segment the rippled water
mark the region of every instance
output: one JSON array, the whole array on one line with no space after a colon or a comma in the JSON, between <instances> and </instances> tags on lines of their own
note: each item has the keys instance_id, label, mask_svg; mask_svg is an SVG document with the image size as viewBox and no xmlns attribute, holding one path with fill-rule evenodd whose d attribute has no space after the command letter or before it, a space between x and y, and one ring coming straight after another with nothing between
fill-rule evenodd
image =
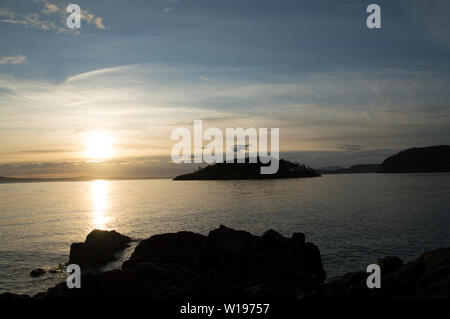
<instances>
[{"instance_id":1,"label":"rippled water","mask_svg":"<svg viewBox=\"0 0 450 319\"><path fill-rule=\"evenodd\" d=\"M417 257L421 252L450 245L450 174L363 174L359 175L330 175L319 178L278 180L238 181L185 181L157 180L0 184L0 291L35 294L63 280L64 274L47 274L38 278L31 278L28 272L37 267L50 268L67 261L71 242L82 241L93 228L112 229L136 238L145 238L153 234L183 230L190 230L206 234L221 224L259 234L271 227L289 237L294 232L304 232L308 240L319 246L328 276L333 277L349 271L360 270L386 255L396 255L407 260Z\"/></svg>"}]
</instances>

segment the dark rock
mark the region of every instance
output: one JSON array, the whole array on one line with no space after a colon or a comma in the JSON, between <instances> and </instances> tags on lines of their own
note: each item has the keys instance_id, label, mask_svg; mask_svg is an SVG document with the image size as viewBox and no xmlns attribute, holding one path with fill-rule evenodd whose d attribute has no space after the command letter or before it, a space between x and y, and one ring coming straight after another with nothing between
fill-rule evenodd
<instances>
[{"instance_id":1,"label":"dark rock","mask_svg":"<svg viewBox=\"0 0 450 319\"><path fill-rule=\"evenodd\" d=\"M85 243L72 243L70 251L69 264L77 264L83 268L96 267L111 261L115 260L115 253L127 247L131 239L128 237L120 234L114 230L110 231L100 230L95 229L86 238Z\"/></svg>"},{"instance_id":2,"label":"dark rock","mask_svg":"<svg viewBox=\"0 0 450 319\"><path fill-rule=\"evenodd\" d=\"M409 298L419 298L423 299L434 298L450 299L450 248L444 248L425 253L415 260L405 264L382 278L382 288L384 281L385 295L390 297Z\"/></svg>"},{"instance_id":3,"label":"dark rock","mask_svg":"<svg viewBox=\"0 0 450 319\"><path fill-rule=\"evenodd\" d=\"M304 244L304 236L294 235L295 240L286 238L273 230L269 230L261 238L244 231L235 230L222 225L217 229L213 230L206 236L188 232L182 232L152 236L138 245L129 260L124 263L121 270L110 271L97 274L87 273L82 275L82 289L68 289L64 282L50 289L41 298L96 298L100 297L129 298L206 298L211 299L234 298L293 298L319 289L323 284L324 275L319 250L311 243Z\"/></svg>"},{"instance_id":4,"label":"dark rock","mask_svg":"<svg viewBox=\"0 0 450 319\"><path fill-rule=\"evenodd\" d=\"M323 283L327 277L322 265L320 251L318 247L312 243L307 242L304 246L304 257L305 263L307 268L310 273L318 283Z\"/></svg>"},{"instance_id":5,"label":"dark rock","mask_svg":"<svg viewBox=\"0 0 450 319\"><path fill-rule=\"evenodd\" d=\"M405 264L397 257L385 257L380 261L381 275L381 289L371 289L367 288L366 281L369 274L364 272L352 273L345 275L340 279L327 284L320 290L308 296L309 298L352 299L450 299L450 248L443 248L422 254L419 258Z\"/></svg>"},{"instance_id":6,"label":"dark rock","mask_svg":"<svg viewBox=\"0 0 450 319\"><path fill-rule=\"evenodd\" d=\"M20 301L31 300L32 298L32 297L26 294L17 294L6 292L0 294L0 301Z\"/></svg>"},{"instance_id":7,"label":"dark rock","mask_svg":"<svg viewBox=\"0 0 450 319\"><path fill-rule=\"evenodd\" d=\"M290 241L277 232L271 229L269 229L263 234L262 239L262 245L267 246L265 247L271 246L275 246L282 245Z\"/></svg>"},{"instance_id":8,"label":"dark rock","mask_svg":"<svg viewBox=\"0 0 450 319\"><path fill-rule=\"evenodd\" d=\"M394 256L387 256L382 259L378 261L378 265L380 266L381 272L385 275L397 269L403 265L403 261L399 258Z\"/></svg>"},{"instance_id":9,"label":"dark rock","mask_svg":"<svg viewBox=\"0 0 450 319\"><path fill-rule=\"evenodd\" d=\"M252 247L256 244L257 237L252 235L248 232L234 230L223 225L222 225L217 229L210 231L203 250L199 253L197 260L196 265L204 269L210 269L233 272L234 271L244 271L245 261L248 260Z\"/></svg>"},{"instance_id":10,"label":"dark rock","mask_svg":"<svg viewBox=\"0 0 450 319\"><path fill-rule=\"evenodd\" d=\"M229 251L234 254L239 255L243 255L248 254L252 247L255 243L257 237L252 235L248 232L240 230L235 230L222 225L217 229L213 230L209 233L205 249L225 250Z\"/></svg>"},{"instance_id":11,"label":"dark rock","mask_svg":"<svg viewBox=\"0 0 450 319\"><path fill-rule=\"evenodd\" d=\"M85 298L111 298L192 299L198 298L219 299L290 299L299 298L322 299L433 298L450 298L450 248L441 249L426 253L410 263L404 264L397 257L386 257L379 261L382 270L381 289L368 289L366 283L368 273L362 271L347 274L338 280L324 284L326 275L323 269L319 250L313 243L305 242L303 233L295 233L290 240L273 230L266 231L262 237L255 236L247 232L234 230L222 225L205 236L189 232L182 232L152 236L138 245L132 257L123 265L122 269L98 273L82 273L82 289L68 289L65 282L35 296L36 299Z\"/></svg>"},{"instance_id":12,"label":"dark rock","mask_svg":"<svg viewBox=\"0 0 450 319\"><path fill-rule=\"evenodd\" d=\"M142 241L140 243L135 249L129 260L125 261L122 267L127 268L137 263L146 262L151 262L174 263L181 265L192 265L195 261L196 257L205 243L206 236L190 232L182 231L177 233L159 234Z\"/></svg>"},{"instance_id":13,"label":"dark rock","mask_svg":"<svg viewBox=\"0 0 450 319\"><path fill-rule=\"evenodd\" d=\"M297 247L303 247L303 246L305 243L305 235L302 233L294 233L292 236L292 240Z\"/></svg>"},{"instance_id":14,"label":"dark rock","mask_svg":"<svg viewBox=\"0 0 450 319\"><path fill-rule=\"evenodd\" d=\"M325 298L354 299L359 299L367 297L368 289L366 285L366 279L368 274L364 272L353 272L344 275L338 280L325 284L322 291L316 293L315 297Z\"/></svg>"},{"instance_id":15,"label":"dark rock","mask_svg":"<svg viewBox=\"0 0 450 319\"><path fill-rule=\"evenodd\" d=\"M30 276L33 277L37 277L42 275L46 273L46 270L42 268L37 268L35 269L30 272Z\"/></svg>"}]
</instances>

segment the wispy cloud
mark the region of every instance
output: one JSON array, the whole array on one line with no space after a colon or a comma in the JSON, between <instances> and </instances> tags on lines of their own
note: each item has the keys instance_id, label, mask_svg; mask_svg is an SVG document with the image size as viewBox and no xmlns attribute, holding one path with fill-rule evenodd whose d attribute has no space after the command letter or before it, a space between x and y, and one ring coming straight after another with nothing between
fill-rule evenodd
<instances>
[{"instance_id":1,"label":"wispy cloud","mask_svg":"<svg viewBox=\"0 0 450 319\"><path fill-rule=\"evenodd\" d=\"M28 132L32 129L43 134L40 139L43 143L55 136L69 136L76 145L78 135L85 131L102 128L115 132L124 139L121 144L145 145L151 140L151 151L157 154L167 154L171 148L170 133L175 124L189 128L195 119L205 119L205 124L223 129L227 127L280 127L282 150L315 149L332 149L342 151L356 151L360 145L365 145L365 149L386 147L397 148L408 146L442 143L449 132L450 122L450 108L448 104L448 94L449 79L437 75L420 73L414 74L391 70L368 73L349 72L312 74L278 80L267 75L263 82L251 77L248 70L236 70L234 75L228 70L187 67L175 67L159 64L138 64L98 70L73 76L62 82L55 84L15 78L9 75L0 75L0 87L4 88L6 93L0 95L1 106L0 127L11 127L10 132ZM207 82L200 79L201 74L215 80ZM135 152L149 152L144 146Z\"/></svg>"},{"instance_id":2,"label":"wispy cloud","mask_svg":"<svg viewBox=\"0 0 450 319\"><path fill-rule=\"evenodd\" d=\"M42 8L39 12L26 13L18 12L5 8L0 8L0 22L6 23L23 25L23 26L39 30L49 31L53 31L57 33L67 32L71 32L78 34L81 30L71 30L66 27L66 22L67 16L65 4L61 4L44 0L36 0L34 1L41 4ZM103 24L103 18L94 15L86 10L81 10L81 19L89 25L91 25L98 29L104 30L108 28Z\"/></svg>"},{"instance_id":3,"label":"wispy cloud","mask_svg":"<svg viewBox=\"0 0 450 319\"><path fill-rule=\"evenodd\" d=\"M361 150L361 146L360 145L344 144L345 145L340 145L338 148L345 151L357 151Z\"/></svg>"},{"instance_id":4,"label":"wispy cloud","mask_svg":"<svg viewBox=\"0 0 450 319\"><path fill-rule=\"evenodd\" d=\"M0 155L0 163L14 163L20 161L83 160L83 141L89 131L103 129L113 136L122 158L168 155L174 142L169 139L174 126L192 128L193 120L203 119L205 127L217 127L223 130L227 127L280 127L280 151L304 151L300 157L292 157L315 167L330 165L348 165L358 163L377 163L392 152L375 152L381 149L401 149L409 147L448 143L450 120L450 106L443 101L448 99L448 80L435 75L404 73L398 70L367 74L354 72L309 74L299 77L283 78L282 82L267 74L263 81L251 76L249 70L209 69L187 66L169 66L162 64L136 64L97 70L73 76L59 83L23 79L0 73L0 129L8 131L8 141L3 143ZM114 167L125 168L130 172L136 164L122 164L117 162L111 166L111 175L130 175L116 171ZM47 173L66 171L81 174L77 165L67 168L53 167ZM26 172L5 167L4 175L13 174L22 175ZM40 135L32 144L23 144L24 136ZM43 167L26 169L28 173L43 173ZM207 76L215 81L202 81L200 75ZM245 151L245 144L235 151ZM158 166L158 170L170 169ZM304 153L313 149L315 153ZM149 172L141 166L142 172ZM332 152L319 153L324 150Z\"/></svg>"},{"instance_id":5,"label":"wispy cloud","mask_svg":"<svg viewBox=\"0 0 450 319\"><path fill-rule=\"evenodd\" d=\"M14 55L16 56L11 56L0 58L0 64L20 64L25 63L27 59L25 56L21 55Z\"/></svg>"},{"instance_id":6,"label":"wispy cloud","mask_svg":"<svg viewBox=\"0 0 450 319\"><path fill-rule=\"evenodd\" d=\"M94 23L97 28L100 29L105 30L107 27L103 24L102 20L104 19L102 17L98 17L94 19Z\"/></svg>"},{"instance_id":7,"label":"wispy cloud","mask_svg":"<svg viewBox=\"0 0 450 319\"><path fill-rule=\"evenodd\" d=\"M55 13L61 10L60 9L57 5L56 5L52 3L46 2L43 3L45 7L42 12L48 14Z\"/></svg>"},{"instance_id":8,"label":"wispy cloud","mask_svg":"<svg viewBox=\"0 0 450 319\"><path fill-rule=\"evenodd\" d=\"M170 7L165 7L163 10L164 13L168 13L173 11L174 10L172 6ZM170 3L172 5L176 5L181 1L177 0L166 0L166 2Z\"/></svg>"}]
</instances>

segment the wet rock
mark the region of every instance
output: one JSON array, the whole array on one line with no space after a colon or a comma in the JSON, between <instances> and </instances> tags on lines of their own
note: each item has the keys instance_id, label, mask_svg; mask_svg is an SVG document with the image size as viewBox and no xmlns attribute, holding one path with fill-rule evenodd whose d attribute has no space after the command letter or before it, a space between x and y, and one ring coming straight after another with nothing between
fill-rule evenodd
<instances>
[{"instance_id":1,"label":"wet rock","mask_svg":"<svg viewBox=\"0 0 450 319\"><path fill-rule=\"evenodd\" d=\"M33 277L37 277L42 275L46 273L46 270L42 268L37 268L35 269L30 272L30 276Z\"/></svg>"},{"instance_id":2,"label":"wet rock","mask_svg":"<svg viewBox=\"0 0 450 319\"><path fill-rule=\"evenodd\" d=\"M115 253L126 248L131 240L129 237L122 235L114 230L110 231L100 230L97 229L88 234L84 243L72 243L70 250L69 264L77 264L82 268L97 267L111 261L115 260Z\"/></svg>"},{"instance_id":3,"label":"wet rock","mask_svg":"<svg viewBox=\"0 0 450 319\"><path fill-rule=\"evenodd\" d=\"M244 231L239 231L220 225L220 228L210 231L205 244L204 248L199 254L197 259L196 266L205 269L211 269L223 271L232 271L239 270L243 271L245 266L245 261L249 259L252 247L257 243L257 237L252 235L248 232Z\"/></svg>"}]
</instances>

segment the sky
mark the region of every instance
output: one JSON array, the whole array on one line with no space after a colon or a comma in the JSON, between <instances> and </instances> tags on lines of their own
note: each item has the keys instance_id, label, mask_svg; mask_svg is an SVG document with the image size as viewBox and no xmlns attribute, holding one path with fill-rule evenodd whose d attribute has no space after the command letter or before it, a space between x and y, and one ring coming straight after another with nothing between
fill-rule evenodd
<instances>
[{"instance_id":1,"label":"sky","mask_svg":"<svg viewBox=\"0 0 450 319\"><path fill-rule=\"evenodd\" d=\"M380 162L386 157L408 147L450 144L450 2L445 0L375 1L381 8L381 29L368 29L366 7L374 1L348 0L275 0L186 0L74 1L82 10L81 29L71 30L66 27L68 1L24 0L0 0L0 176L173 176L189 168L184 165L174 165L170 159L170 152L175 142L170 139L172 130L179 127L192 128L194 120L203 120L203 127L234 128L279 128L281 157L299 161L316 168ZM90 143L100 137L107 137L111 152L107 158L96 158L92 155L99 145Z\"/></svg>"}]
</instances>

